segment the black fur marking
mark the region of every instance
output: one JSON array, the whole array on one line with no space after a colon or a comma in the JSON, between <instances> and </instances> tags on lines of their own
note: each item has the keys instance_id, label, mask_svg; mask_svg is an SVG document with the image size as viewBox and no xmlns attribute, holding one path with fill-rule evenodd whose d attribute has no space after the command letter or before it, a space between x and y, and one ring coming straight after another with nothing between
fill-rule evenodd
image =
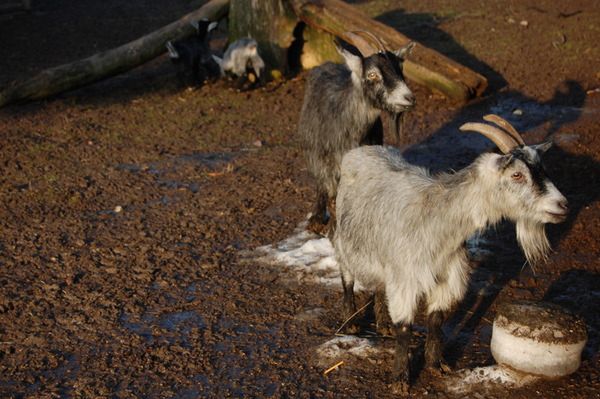
<instances>
[{"instance_id":1,"label":"black fur marking","mask_svg":"<svg viewBox=\"0 0 600 399\"><path fill-rule=\"evenodd\" d=\"M547 188L546 184L549 180L541 160L532 159L530 155L521 148L518 148L510 152L511 158L505 167L505 168L511 165L514 161L516 159L520 160L526 164L529 169L534 187L536 187L540 194L544 194L547 193Z\"/></svg>"}]
</instances>

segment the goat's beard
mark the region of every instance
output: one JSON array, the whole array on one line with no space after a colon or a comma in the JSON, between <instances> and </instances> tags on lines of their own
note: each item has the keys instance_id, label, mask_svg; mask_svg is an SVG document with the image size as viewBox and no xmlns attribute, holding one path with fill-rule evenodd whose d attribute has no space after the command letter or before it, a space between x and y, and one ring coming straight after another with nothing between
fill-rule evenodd
<instances>
[{"instance_id":1,"label":"goat's beard","mask_svg":"<svg viewBox=\"0 0 600 399\"><path fill-rule=\"evenodd\" d=\"M545 232L545 225L536 221L526 220L519 220L516 224L517 239L524 253L528 263L533 267L538 264L547 261L550 250L550 245Z\"/></svg>"}]
</instances>

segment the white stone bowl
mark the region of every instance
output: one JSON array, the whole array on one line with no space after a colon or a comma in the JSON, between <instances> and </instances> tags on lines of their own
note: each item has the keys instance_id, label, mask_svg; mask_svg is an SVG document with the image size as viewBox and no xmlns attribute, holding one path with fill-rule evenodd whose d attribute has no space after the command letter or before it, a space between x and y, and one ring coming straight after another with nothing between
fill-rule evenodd
<instances>
[{"instance_id":1,"label":"white stone bowl","mask_svg":"<svg viewBox=\"0 0 600 399\"><path fill-rule=\"evenodd\" d=\"M491 343L491 352L497 363L525 373L546 377L554 378L564 376L574 372L579 368L582 351L587 341L587 334L584 321L554 305L527 301L517 301L499 305L494 322Z\"/></svg>"}]
</instances>

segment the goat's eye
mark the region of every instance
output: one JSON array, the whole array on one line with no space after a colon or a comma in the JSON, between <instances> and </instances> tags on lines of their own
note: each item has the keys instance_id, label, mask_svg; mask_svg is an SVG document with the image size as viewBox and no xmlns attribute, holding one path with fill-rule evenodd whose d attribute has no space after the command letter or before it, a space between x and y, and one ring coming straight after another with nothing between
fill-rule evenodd
<instances>
[{"instance_id":1,"label":"goat's eye","mask_svg":"<svg viewBox=\"0 0 600 399\"><path fill-rule=\"evenodd\" d=\"M523 178L524 177L522 173L520 172L514 172L511 176L512 179L516 181L521 181Z\"/></svg>"},{"instance_id":2,"label":"goat's eye","mask_svg":"<svg viewBox=\"0 0 600 399\"><path fill-rule=\"evenodd\" d=\"M379 77L377 73L375 72L369 72L367 75L367 79L372 80L379 80Z\"/></svg>"}]
</instances>

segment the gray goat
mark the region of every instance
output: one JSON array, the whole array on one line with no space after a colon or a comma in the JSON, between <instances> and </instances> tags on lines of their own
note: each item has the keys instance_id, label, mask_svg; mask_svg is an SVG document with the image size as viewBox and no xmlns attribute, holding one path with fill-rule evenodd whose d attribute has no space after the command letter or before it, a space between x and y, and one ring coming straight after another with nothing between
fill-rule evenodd
<instances>
[{"instance_id":1,"label":"gray goat","mask_svg":"<svg viewBox=\"0 0 600 399\"><path fill-rule=\"evenodd\" d=\"M209 40L210 32L217 28L218 22L211 22L205 19L190 23L196 30L194 35L174 42L169 41L165 44L170 58L173 63L179 65L178 76L181 82L185 82L187 76L191 71L192 84L196 85L200 85L207 79L216 79L221 75L219 66L212 53L209 44Z\"/></svg>"},{"instance_id":2,"label":"gray goat","mask_svg":"<svg viewBox=\"0 0 600 399\"><path fill-rule=\"evenodd\" d=\"M428 334L425 347L426 367L445 367L441 357L442 347L441 328L444 313L464 297L470 273L464 241L475 233L505 218L516 223L517 239L530 265L546 259L550 247L543 228L546 223L564 222L568 212L567 201L545 174L540 157L552 143L526 146L518 133L504 119L490 114L483 119L503 127L507 132L488 124L467 122L460 130L473 130L485 135L497 145L503 154L490 153L482 154L469 166L455 173L431 176L426 169L408 164L397 151L379 146L360 147L347 153L342 162L337 202L337 227L334 239L334 245L342 276L345 312L349 316L355 312L353 289L355 280L376 291L375 299L386 303L375 307L378 323L387 316L377 313L387 306L397 339L394 389L403 392L408 390L410 372L408 350L410 330L420 298L426 298L428 318Z\"/></svg>"},{"instance_id":3,"label":"gray goat","mask_svg":"<svg viewBox=\"0 0 600 399\"><path fill-rule=\"evenodd\" d=\"M347 32L359 52L345 50L336 40L336 47L344 59L344 64L326 63L312 70L308 78L299 123L298 131L307 160L308 170L316 180L317 198L309 223L309 229L319 232L323 231L328 221L328 209L330 217L330 233L335 227L335 200L340 173L340 165L343 155L348 151L361 145L383 144L383 127L380 116L383 110L395 115L400 115L415 104L415 97L404 81L403 70L403 60L415 44L411 43L395 52L387 51L381 42L368 32Z\"/></svg>"}]
</instances>

